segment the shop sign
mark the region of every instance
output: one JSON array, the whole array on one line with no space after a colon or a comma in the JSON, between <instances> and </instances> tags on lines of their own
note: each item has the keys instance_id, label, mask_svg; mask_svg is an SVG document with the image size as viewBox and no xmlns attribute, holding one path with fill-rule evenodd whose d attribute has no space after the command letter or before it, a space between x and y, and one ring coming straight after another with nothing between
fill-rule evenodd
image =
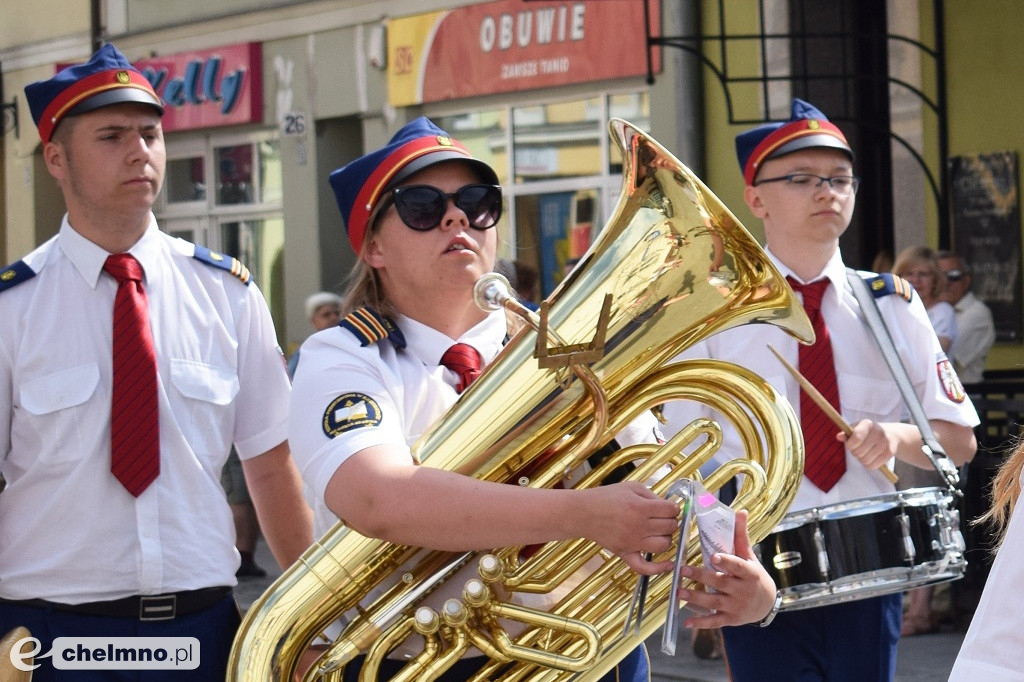
<instances>
[{"instance_id":1,"label":"shop sign","mask_svg":"<svg viewBox=\"0 0 1024 682\"><path fill-rule=\"evenodd\" d=\"M262 60L260 43L242 43L205 50L186 52L140 60L133 63L153 85L166 107L162 123L165 131L179 131L262 121Z\"/></svg>"},{"instance_id":2,"label":"shop sign","mask_svg":"<svg viewBox=\"0 0 1024 682\"><path fill-rule=\"evenodd\" d=\"M389 101L392 107L593 81L647 75L647 51L643 4L634 0L603 0L599 2L523 2L519 0L503 0L391 20L387 23L387 60ZM659 8L656 0L647 0L652 32L659 33ZM660 72L660 49L654 49L652 68Z\"/></svg>"},{"instance_id":3,"label":"shop sign","mask_svg":"<svg viewBox=\"0 0 1024 682\"><path fill-rule=\"evenodd\" d=\"M1020 342L1023 329L1021 287L1021 217L1018 191L1019 181L1017 153L1013 149L995 152L970 154L951 158L949 162L954 249L969 265L972 279L971 290L989 306L993 314L998 342Z\"/></svg>"}]
</instances>

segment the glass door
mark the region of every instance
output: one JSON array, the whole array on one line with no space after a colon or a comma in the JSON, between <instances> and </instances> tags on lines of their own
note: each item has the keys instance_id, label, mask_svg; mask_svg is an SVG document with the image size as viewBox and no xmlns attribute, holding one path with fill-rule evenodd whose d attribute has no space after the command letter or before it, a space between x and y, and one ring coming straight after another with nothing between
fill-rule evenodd
<instances>
[{"instance_id":1,"label":"glass door","mask_svg":"<svg viewBox=\"0 0 1024 682\"><path fill-rule=\"evenodd\" d=\"M584 188L532 194L521 194L515 197L517 226L517 250L520 260L535 268L539 275L539 296L546 299L559 284L578 258L589 248L601 222L596 212L601 204L599 190Z\"/></svg>"}]
</instances>

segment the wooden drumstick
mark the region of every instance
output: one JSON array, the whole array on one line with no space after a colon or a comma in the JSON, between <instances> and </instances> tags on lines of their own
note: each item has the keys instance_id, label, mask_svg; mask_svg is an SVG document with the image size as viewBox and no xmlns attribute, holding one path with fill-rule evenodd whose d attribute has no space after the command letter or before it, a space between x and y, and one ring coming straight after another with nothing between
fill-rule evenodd
<instances>
[{"instance_id":1,"label":"wooden drumstick","mask_svg":"<svg viewBox=\"0 0 1024 682\"><path fill-rule=\"evenodd\" d=\"M852 427L845 421L841 415L815 387L770 344L766 345L788 371L792 374L802 389L836 426L848 436L852 433ZM898 482L898 477L886 464L879 468L889 481L895 484Z\"/></svg>"}]
</instances>

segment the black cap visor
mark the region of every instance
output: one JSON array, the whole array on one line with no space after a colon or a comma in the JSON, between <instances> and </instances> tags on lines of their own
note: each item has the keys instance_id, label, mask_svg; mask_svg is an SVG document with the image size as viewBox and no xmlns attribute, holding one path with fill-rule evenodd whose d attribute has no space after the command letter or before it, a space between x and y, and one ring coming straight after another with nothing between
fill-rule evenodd
<instances>
[{"instance_id":1,"label":"black cap visor","mask_svg":"<svg viewBox=\"0 0 1024 682\"><path fill-rule=\"evenodd\" d=\"M413 160L396 173L385 189L385 193L397 186L411 176L431 166L448 161L459 161L467 164L478 174L482 183L496 185L500 184L494 170L485 162L469 157L462 153L451 151L435 151Z\"/></svg>"},{"instance_id":2,"label":"black cap visor","mask_svg":"<svg viewBox=\"0 0 1024 682\"><path fill-rule=\"evenodd\" d=\"M780 147L770 154L767 158L772 159L794 152L809 148L820 147L834 148L844 152L848 155L851 161L855 159L851 148L835 136L826 134L817 134L804 136L794 140Z\"/></svg>"},{"instance_id":3,"label":"black cap visor","mask_svg":"<svg viewBox=\"0 0 1024 682\"><path fill-rule=\"evenodd\" d=\"M155 108L161 116L165 112L162 104L149 93L138 87L120 87L96 94L75 105L64 115L69 116L81 114L111 105L126 103L136 103L145 104Z\"/></svg>"}]
</instances>

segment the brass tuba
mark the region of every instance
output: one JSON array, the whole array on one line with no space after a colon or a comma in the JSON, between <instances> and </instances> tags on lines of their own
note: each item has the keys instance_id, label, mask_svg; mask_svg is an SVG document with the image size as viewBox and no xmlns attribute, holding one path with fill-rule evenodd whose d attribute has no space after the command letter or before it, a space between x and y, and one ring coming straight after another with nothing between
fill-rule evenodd
<instances>
[{"instance_id":1,"label":"brass tuba","mask_svg":"<svg viewBox=\"0 0 1024 682\"><path fill-rule=\"evenodd\" d=\"M496 482L551 487L573 471L639 414L673 399L698 400L723 414L742 433L748 457L732 460L703 480L714 491L735 474L745 475L735 506L750 510L750 535L761 540L784 515L796 491L803 465L803 443L793 410L764 380L731 363L701 359L668 364L677 354L708 335L736 325L760 322L778 325L804 341L813 338L809 322L788 286L752 237L711 191L656 141L624 120L612 119L609 129L623 159L623 188L615 212L581 262L482 375L439 422L413 446L420 463ZM433 680L472 647L491 659L473 680L596 680L660 626L668 610L671 575L653 577L646 594L647 617L638 632L623 632L637 576L619 559L585 540L548 543L527 558L521 546L457 555L369 540L339 523L287 570L249 610L234 642L227 680L291 680L299 657L327 626L344 614L348 624L304 679L339 679L344 664L365 653L361 678L374 681L380 661L397 648L415 641L415 651L397 680ZM628 476L648 483L661 495L682 478L694 478L719 447L722 432L715 420L698 419L664 445L630 446L616 452L575 483L575 487L596 486L624 463L640 463ZM520 309L490 278L477 287L481 303ZM439 608L422 605L433 592L456 593ZM701 560L696 536L684 538L689 563ZM546 609L531 608L529 594L554 603Z\"/></svg>"}]
</instances>

